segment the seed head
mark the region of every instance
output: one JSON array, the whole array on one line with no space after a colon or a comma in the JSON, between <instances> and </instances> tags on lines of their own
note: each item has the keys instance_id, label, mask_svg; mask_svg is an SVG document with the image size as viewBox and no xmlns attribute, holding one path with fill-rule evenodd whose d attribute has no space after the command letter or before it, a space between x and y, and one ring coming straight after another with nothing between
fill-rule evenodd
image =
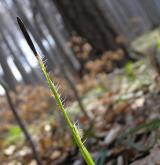
<instances>
[{"instance_id":1,"label":"seed head","mask_svg":"<svg viewBox=\"0 0 160 165\"><path fill-rule=\"evenodd\" d=\"M29 46L36 57L38 57L38 54L33 43L29 34L27 31L27 30L24 24L20 18L18 17L17 16L17 21L22 32Z\"/></svg>"}]
</instances>

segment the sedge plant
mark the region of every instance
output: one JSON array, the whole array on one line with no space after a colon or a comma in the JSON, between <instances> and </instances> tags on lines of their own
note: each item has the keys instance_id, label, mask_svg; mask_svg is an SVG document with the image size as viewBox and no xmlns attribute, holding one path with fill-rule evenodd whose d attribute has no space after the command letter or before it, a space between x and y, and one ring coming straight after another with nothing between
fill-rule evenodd
<instances>
[{"instance_id":1,"label":"sedge plant","mask_svg":"<svg viewBox=\"0 0 160 165\"><path fill-rule=\"evenodd\" d=\"M64 117L66 121L68 126L69 126L71 133L76 144L79 148L83 157L88 165L95 165L95 164L90 154L84 145L81 139L81 136L77 127L76 124L73 124L67 114L62 101L60 95L57 90L55 85L51 80L48 73L47 74L46 68L43 61L41 57L36 50L34 45L24 24L20 18L18 17L17 16L17 21L24 36L28 44L35 56L45 77L51 91L59 108L63 114Z\"/></svg>"}]
</instances>

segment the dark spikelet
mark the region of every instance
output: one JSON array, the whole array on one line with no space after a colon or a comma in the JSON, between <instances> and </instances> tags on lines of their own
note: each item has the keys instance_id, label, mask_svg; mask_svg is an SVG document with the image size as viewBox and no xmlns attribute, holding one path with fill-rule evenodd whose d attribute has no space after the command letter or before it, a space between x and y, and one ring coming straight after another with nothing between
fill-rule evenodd
<instances>
[{"instance_id":1,"label":"dark spikelet","mask_svg":"<svg viewBox=\"0 0 160 165\"><path fill-rule=\"evenodd\" d=\"M36 57L38 56L38 54L32 41L30 35L29 37L29 33L28 33L26 28L24 24L20 18L18 17L17 16L17 21L22 32L29 46L33 52Z\"/></svg>"}]
</instances>

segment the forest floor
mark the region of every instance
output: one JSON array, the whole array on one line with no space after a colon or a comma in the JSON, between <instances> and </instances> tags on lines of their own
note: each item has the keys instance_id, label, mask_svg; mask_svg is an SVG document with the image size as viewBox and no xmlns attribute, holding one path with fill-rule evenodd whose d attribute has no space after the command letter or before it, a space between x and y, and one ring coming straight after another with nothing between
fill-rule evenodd
<instances>
[{"instance_id":1,"label":"forest floor","mask_svg":"<svg viewBox=\"0 0 160 165\"><path fill-rule=\"evenodd\" d=\"M102 72L91 76L87 75L77 84L77 88L82 98L85 109L92 114L94 123L89 123L86 117L81 113L77 102L74 101L72 92L69 92L67 87L61 78L59 83L62 84L63 94L68 97L67 111L73 122L77 124L82 131L82 137L87 148L93 156L96 165L110 165L114 164L121 165L129 164L136 165L151 165L160 164L160 159L159 155L160 151L160 134L159 130L160 124L160 101L160 81L158 74L148 58L144 58L136 62L128 62L122 69L115 69L112 73L108 74ZM25 122L30 133L35 143L44 164L48 165L52 164L79 165L85 164L78 150L73 141L65 122L57 109L55 104L50 96L49 90L45 87L39 86L35 87L29 86L19 86L16 90L17 94L11 93L12 99L21 117ZM0 132L0 161L2 165L19 165L23 164L30 165L36 165L33 154L20 129L13 118L8 105L4 96L1 96L0 101L0 123L1 123Z\"/></svg>"}]
</instances>

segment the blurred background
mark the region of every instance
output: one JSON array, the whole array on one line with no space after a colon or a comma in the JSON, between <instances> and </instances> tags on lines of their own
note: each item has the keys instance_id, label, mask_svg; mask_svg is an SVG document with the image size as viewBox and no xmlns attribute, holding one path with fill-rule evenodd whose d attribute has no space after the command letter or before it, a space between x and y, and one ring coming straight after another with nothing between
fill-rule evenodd
<instances>
[{"instance_id":1,"label":"blurred background","mask_svg":"<svg viewBox=\"0 0 160 165\"><path fill-rule=\"evenodd\" d=\"M0 151L0 160L2 165L38 164L29 143L25 139L24 133L21 129L21 122L25 125L31 137L42 163L47 165L52 164L71 164L78 165L85 164L72 140L70 133L63 118L50 94L48 87L36 59L27 44L19 28L16 18L17 16L21 18L26 26L40 55L43 59L51 78L57 86L60 86L60 91L66 105L68 114L83 129L84 139L87 139L86 144L91 152L97 165L109 164L116 164L120 165L132 163L142 156L153 147L147 148L146 144L151 145L150 140L154 133L150 129L150 132L142 131L141 136L137 134L130 138L125 144L117 145L118 137L119 133L123 133L126 128L132 128L151 120L159 118L159 73L160 61L159 56L160 50L160 31L159 27L160 23L160 0L90 0L10 0L0 0L0 115ZM15 118L14 112L19 115L19 119ZM154 111L150 112L151 107L154 107ZM8 94L10 99L8 100L5 94Z\"/></svg>"}]
</instances>

